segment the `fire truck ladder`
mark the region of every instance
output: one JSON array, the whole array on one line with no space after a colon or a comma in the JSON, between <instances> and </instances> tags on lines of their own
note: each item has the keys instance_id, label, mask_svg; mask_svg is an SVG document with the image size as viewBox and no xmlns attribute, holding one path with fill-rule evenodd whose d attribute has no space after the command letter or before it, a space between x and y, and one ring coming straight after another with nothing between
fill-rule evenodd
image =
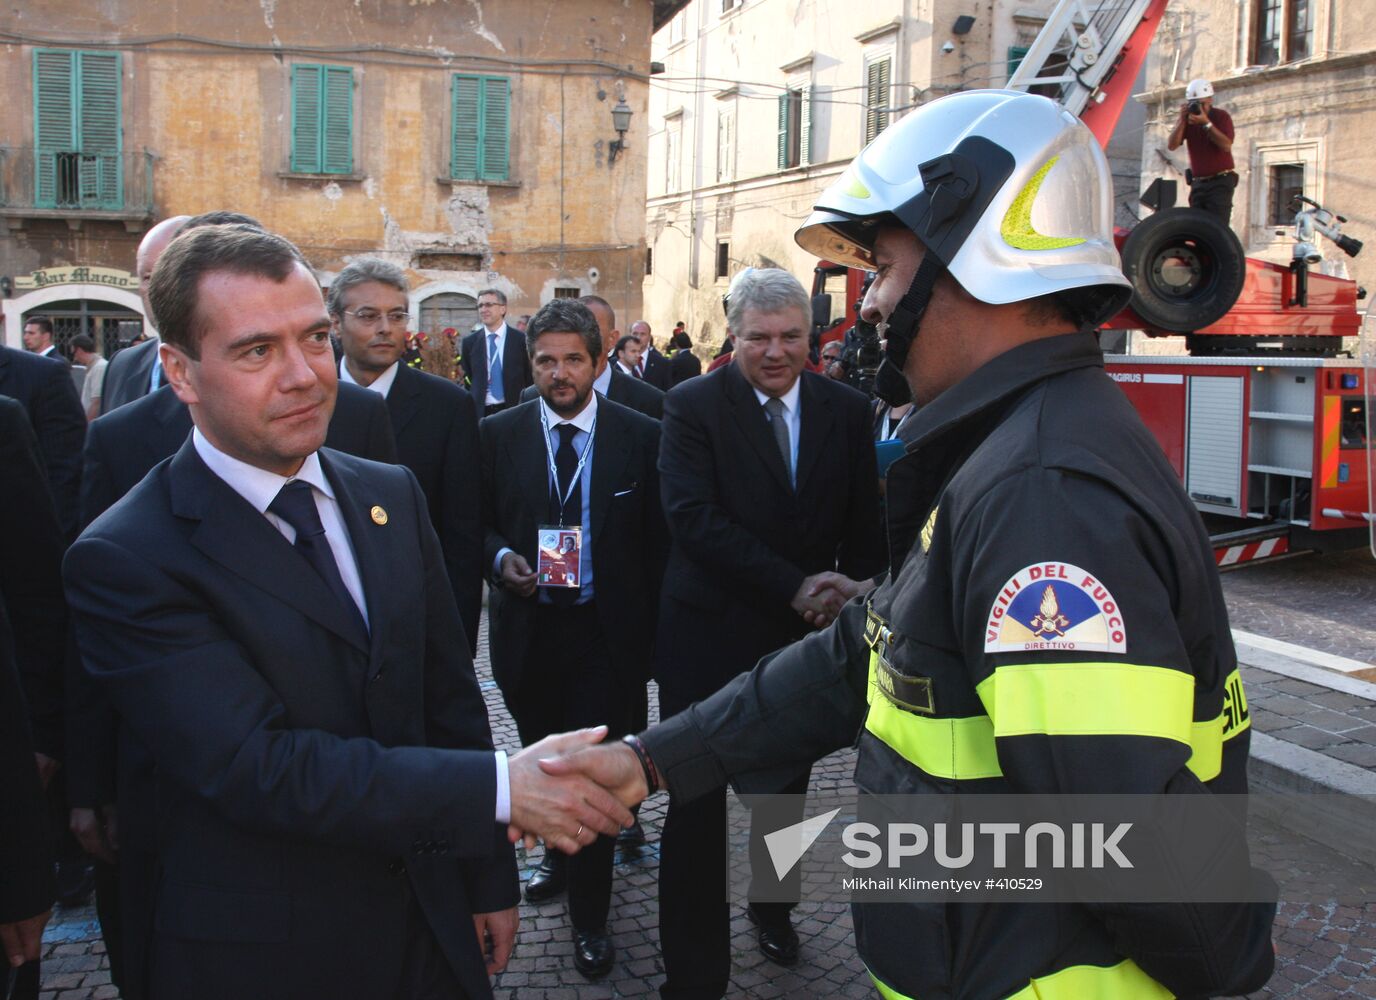
<instances>
[{"instance_id":1,"label":"fire truck ladder","mask_svg":"<svg viewBox=\"0 0 1376 1000\"><path fill-rule=\"evenodd\" d=\"M1139 73L1169 0L1103 0L1095 7L1083 0L1060 0L1009 80L1008 89L1030 91L1048 96L1085 122L1103 146L1107 144Z\"/></svg>"}]
</instances>

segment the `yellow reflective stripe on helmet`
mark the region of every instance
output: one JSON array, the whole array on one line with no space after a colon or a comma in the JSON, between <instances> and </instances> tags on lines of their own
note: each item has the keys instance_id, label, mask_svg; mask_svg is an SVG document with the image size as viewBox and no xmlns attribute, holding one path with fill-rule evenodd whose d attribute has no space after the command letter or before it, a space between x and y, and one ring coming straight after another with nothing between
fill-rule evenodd
<instances>
[{"instance_id":1,"label":"yellow reflective stripe on helmet","mask_svg":"<svg viewBox=\"0 0 1376 1000\"><path fill-rule=\"evenodd\" d=\"M1086 242L1083 238L1044 236L1036 231L1031 220L1032 207L1040 187L1047 175L1058 161L1059 157L1053 157L1032 176L1012 203L1002 222L1000 231L1005 243L1014 248L1024 250L1043 250L1056 249L1079 245Z\"/></svg>"},{"instance_id":2,"label":"yellow reflective stripe on helmet","mask_svg":"<svg viewBox=\"0 0 1376 1000\"><path fill-rule=\"evenodd\" d=\"M1009 996L1004 1000L1172 1000L1174 994L1147 974L1129 958L1113 966L1103 967L1090 965L1072 966L1043 977L1032 979L1026 987ZM881 996L886 1000L919 1000L901 993L884 983L871 971L867 969Z\"/></svg>"},{"instance_id":3,"label":"yellow reflective stripe on helmet","mask_svg":"<svg viewBox=\"0 0 1376 1000\"><path fill-rule=\"evenodd\" d=\"M975 688L992 720L996 737L1008 737L1033 734L1057 736L1114 735L1161 737L1189 745L1192 734L1194 676L1174 669L1117 662L1058 662L1001 666Z\"/></svg>"},{"instance_id":4,"label":"yellow reflective stripe on helmet","mask_svg":"<svg viewBox=\"0 0 1376 1000\"><path fill-rule=\"evenodd\" d=\"M1235 669L1228 677L1224 686L1225 698L1223 711L1216 718L1193 723L1190 743L1193 752L1186 765L1200 780L1206 782L1214 779L1221 773L1224 744L1250 728L1250 716L1239 671Z\"/></svg>"},{"instance_id":5,"label":"yellow reflective stripe on helmet","mask_svg":"<svg viewBox=\"0 0 1376 1000\"><path fill-rule=\"evenodd\" d=\"M872 652L869 673L869 707L865 728L905 759L929 775L952 780L966 780L1000 777L1002 773L997 757L993 725L988 716L937 718L905 711L886 698L877 686L878 652Z\"/></svg>"}]
</instances>

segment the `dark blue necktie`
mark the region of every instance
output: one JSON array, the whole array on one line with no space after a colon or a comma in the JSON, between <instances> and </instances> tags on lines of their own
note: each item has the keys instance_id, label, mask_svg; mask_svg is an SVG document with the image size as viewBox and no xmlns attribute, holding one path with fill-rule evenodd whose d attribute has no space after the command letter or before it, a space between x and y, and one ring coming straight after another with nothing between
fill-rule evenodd
<instances>
[{"instance_id":1,"label":"dark blue necktie","mask_svg":"<svg viewBox=\"0 0 1376 1000\"><path fill-rule=\"evenodd\" d=\"M284 485L267 509L295 529L296 536L294 547L308 561L340 603L347 618L358 630L358 634L366 647L369 633L358 607L345 585L316 507L311 484L303 480L293 480Z\"/></svg>"}]
</instances>

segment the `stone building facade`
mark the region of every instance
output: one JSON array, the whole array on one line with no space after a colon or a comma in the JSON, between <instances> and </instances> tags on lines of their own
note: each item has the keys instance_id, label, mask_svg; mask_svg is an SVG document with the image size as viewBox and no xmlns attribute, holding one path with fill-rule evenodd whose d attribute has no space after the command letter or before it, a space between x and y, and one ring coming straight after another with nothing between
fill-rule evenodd
<instances>
[{"instance_id":1,"label":"stone building facade","mask_svg":"<svg viewBox=\"0 0 1376 1000\"><path fill-rule=\"evenodd\" d=\"M643 280L647 84L652 30L682 5L660 0L545 0L516 4L460 0L273 0L231 5L113 0L99 4L46 0L0 12L0 82L9 98L0 110L0 253L6 344L18 344L22 317L37 310L56 314L64 336L83 328L100 336L107 351L139 328L142 317L131 274L140 234L162 217L220 209L243 211L299 244L325 282L355 255L378 254L403 265L413 276L412 329L471 328L477 291L490 285L507 292L513 317L555 297L597 292L625 312L639 312ZM619 153L611 110L623 100L632 113Z\"/></svg>"},{"instance_id":2,"label":"stone building facade","mask_svg":"<svg viewBox=\"0 0 1376 1000\"><path fill-rule=\"evenodd\" d=\"M1189 80L1202 77L1214 83L1216 105L1230 112L1236 130L1233 153L1239 177L1231 224L1249 255L1288 264L1294 242L1290 195L1301 192L1349 219L1344 232L1371 245L1376 241L1376 174L1371 165L1372 136L1376 134L1376 20L1370 5L1356 0L1201 0L1172 6L1166 13L1146 68L1146 89L1139 99L1148 111L1142 154L1142 189L1158 177L1179 180L1180 202L1185 200L1184 170L1189 161L1184 148L1171 153L1166 146ZM1352 259L1326 240L1319 239L1320 269L1376 288L1376 262L1370 250Z\"/></svg>"}]
</instances>

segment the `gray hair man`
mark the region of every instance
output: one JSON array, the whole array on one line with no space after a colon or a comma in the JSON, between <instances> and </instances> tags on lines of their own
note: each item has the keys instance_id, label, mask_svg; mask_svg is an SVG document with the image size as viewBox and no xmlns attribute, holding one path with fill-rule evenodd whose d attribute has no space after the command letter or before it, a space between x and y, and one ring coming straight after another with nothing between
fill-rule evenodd
<instances>
[{"instance_id":1,"label":"gray hair man","mask_svg":"<svg viewBox=\"0 0 1376 1000\"><path fill-rule=\"evenodd\" d=\"M332 282L326 304L332 327L343 354L339 366L339 381L365 387L385 397L399 461L414 473L426 498L429 516L441 543L445 565L463 622L470 653L475 653L481 605L483 545L477 409L469 392L449 380L408 367L402 362L407 340L409 282L402 268L379 258L360 258L349 263Z\"/></svg>"}]
</instances>

